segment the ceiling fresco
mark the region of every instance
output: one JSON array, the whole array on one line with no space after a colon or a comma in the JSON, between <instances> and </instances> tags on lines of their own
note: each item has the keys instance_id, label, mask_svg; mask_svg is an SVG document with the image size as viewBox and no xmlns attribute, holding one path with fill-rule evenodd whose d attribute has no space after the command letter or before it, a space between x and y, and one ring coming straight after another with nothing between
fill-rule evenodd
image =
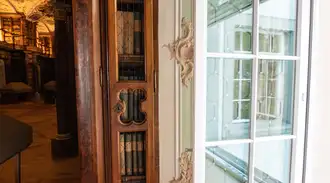
<instances>
[{"instance_id":1,"label":"ceiling fresco","mask_svg":"<svg viewBox=\"0 0 330 183\"><path fill-rule=\"evenodd\" d=\"M25 15L26 19L34 22L38 22L37 28L39 33L40 32L53 32L54 30L54 17L53 12L54 12L52 0L0 0L0 13L15 13Z\"/></svg>"}]
</instances>

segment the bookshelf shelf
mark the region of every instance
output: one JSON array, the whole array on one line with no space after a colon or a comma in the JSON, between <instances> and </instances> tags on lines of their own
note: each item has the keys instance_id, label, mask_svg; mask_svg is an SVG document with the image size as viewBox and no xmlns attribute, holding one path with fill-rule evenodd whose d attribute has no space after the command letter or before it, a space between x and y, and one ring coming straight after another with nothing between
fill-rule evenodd
<instances>
[{"instance_id":1,"label":"bookshelf shelf","mask_svg":"<svg viewBox=\"0 0 330 183\"><path fill-rule=\"evenodd\" d=\"M120 0L122 1L117 1L118 4L126 3L129 4L143 4L143 0Z\"/></svg>"},{"instance_id":2,"label":"bookshelf shelf","mask_svg":"<svg viewBox=\"0 0 330 183\"><path fill-rule=\"evenodd\" d=\"M128 54L118 54L118 57L121 59L136 59L134 60L139 59L144 59L144 55L140 55Z\"/></svg>"}]
</instances>

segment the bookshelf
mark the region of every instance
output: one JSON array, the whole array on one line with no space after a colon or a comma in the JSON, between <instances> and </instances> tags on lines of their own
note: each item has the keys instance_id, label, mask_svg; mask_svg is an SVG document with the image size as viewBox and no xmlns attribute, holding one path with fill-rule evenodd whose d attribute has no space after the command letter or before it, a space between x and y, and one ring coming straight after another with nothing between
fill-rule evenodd
<instances>
[{"instance_id":1,"label":"bookshelf","mask_svg":"<svg viewBox=\"0 0 330 183\"><path fill-rule=\"evenodd\" d=\"M36 23L32 22L26 20L24 23L23 31L25 36L24 43L24 45L29 46L36 46Z\"/></svg>"},{"instance_id":2,"label":"bookshelf","mask_svg":"<svg viewBox=\"0 0 330 183\"><path fill-rule=\"evenodd\" d=\"M2 18L2 26L3 30L7 31L5 32L4 33L4 40L8 43L13 43L12 35L7 32L12 32L12 27L11 18Z\"/></svg>"},{"instance_id":3,"label":"bookshelf","mask_svg":"<svg viewBox=\"0 0 330 183\"><path fill-rule=\"evenodd\" d=\"M112 147L106 151L111 153L111 172L107 172L112 182L131 183L156 183L157 179L156 154L158 147L156 143L155 134L155 120L154 115L155 89L153 36L153 13L152 0L108 0L108 34L110 42L108 50L110 55L108 63L109 67L109 94L111 98L109 104L109 111L111 119L108 123L111 130L106 138L110 139L107 147Z\"/></svg>"},{"instance_id":4,"label":"bookshelf","mask_svg":"<svg viewBox=\"0 0 330 183\"><path fill-rule=\"evenodd\" d=\"M21 33L22 29L21 18L13 18L11 17L7 18L3 17L2 20L2 28L4 31L3 35L6 42L12 44L20 45L22 40L22 36L20 36L22 32Z\"/></svg>"}]
</instances>

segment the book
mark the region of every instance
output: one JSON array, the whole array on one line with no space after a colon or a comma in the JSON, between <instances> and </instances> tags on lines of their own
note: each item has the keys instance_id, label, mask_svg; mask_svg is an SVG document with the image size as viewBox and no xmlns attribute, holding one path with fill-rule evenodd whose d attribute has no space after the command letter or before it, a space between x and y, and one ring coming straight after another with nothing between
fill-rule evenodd
<instances>
[{"instance_id":1,"label":"book","mask_svg":"<svg viewBox=\"0 0 330 183\"><path fill-rule=\"evenodd\" d=\"M117 50L118 54L124 54L124 12L122 11L117 11L116 18L117 16Z\"/></svg>"},{"instance_id":2,"label":"book","mask_svg":"<svg viewBox=\"0 0 330 183\"><path fill-rule=\"evenodd\" d=\"M141 50L144 49L140 46L142 46L141 41L142 41L141 38L142 36L141 17L142 19L141 15L143 15L139 12L134 12L134 53L137 54L141 54Z\"/></svg>"},{"instance_id":3,"label":"book","mask_svg":"<svg viewBox=\"0 0 330 183\"><path fill-rule=\"evenodd\" d=\"M145 142L145 132L138 132L137 135L137 147L138 163L138 175L145 175L145 167L146 161L145 163L146 158L145 157L146 153Z\"/></svg>"},{"instance_id":4,"label":"book","mask_svg":"<svg viewBox=\"0 0 330 183\"><path fill-rule=\"evenodd\" d=\"M132 134L132 141L133 141L132 145L133 161L133 175L138 175L138 162L137 164L138 160L137 147L137 134L138 133L134 132Z\"/></svg>"},{"instance_id":5,"label":"book","mask_svg":"<svg viewBox=\"0 0 330 183\"><path fill-rule=\"evenodd\" d=\"M129 133L125 133L125 161L126 171L126 175L133 175L132 167L133 165L132 148L132 144L134 143L132 140L132 134L128 132Z\"/></svg>"},{"instance_id":6,"label":"book","mask_svg":"<svg viewBox=\"0 0 330 183\"><path fill-rule=\"evenodd\" d=\"M124 30L123 34L124 38L124 54L134 54L134 13L132 12L124 12Z\"/></svg>"},{"instance_id":7,"label":"book","mask_svg":"<svg viewBox=\"0 0 330 183\"><path fill-rule=\"evenodd\" d=\"M125 155L125 135L124 133L120 133L120 139L119 137L120 144L119 142L120 158L120 169L121 175L126 175L126 170Z\"/></svg>"}]
</instances>

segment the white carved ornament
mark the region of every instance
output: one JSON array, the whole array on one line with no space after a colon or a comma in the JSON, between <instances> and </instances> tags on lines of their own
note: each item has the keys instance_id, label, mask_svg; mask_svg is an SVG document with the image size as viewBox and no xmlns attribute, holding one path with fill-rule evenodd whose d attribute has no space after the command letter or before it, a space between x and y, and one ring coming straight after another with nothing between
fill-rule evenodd
<instances>
[{"instance_id":1,"label":"white carved ornament","mask_svg":"<svg viewBox=\"0 0 330 183\"><path fill-rule=\"evenodd\" d=\"M181 153L179 165L180 165L180 177L177 179L172 180L170 183L192 183L193 169L192 151L190 150L186 150L185 152Z\"/></svg>"},{"instance_id":2,"label":"white carved ornament","mask_svg":"<svg viewBox=\"0 0 330 183\"><path fill-rule=\"evenodd\" d=\"M194 57L194 44L192 23L190 22L184 17L182 20L181 26L182 30L183 33L181 37L171 43L167 44L163 46L168 48L171 54L170 60L174 60L173 59L180 65L181 71L181 80L184 86L188 86L188 82L190 82L193 76L194 62L193 63Z\"/></svg>"}]
</instances>

